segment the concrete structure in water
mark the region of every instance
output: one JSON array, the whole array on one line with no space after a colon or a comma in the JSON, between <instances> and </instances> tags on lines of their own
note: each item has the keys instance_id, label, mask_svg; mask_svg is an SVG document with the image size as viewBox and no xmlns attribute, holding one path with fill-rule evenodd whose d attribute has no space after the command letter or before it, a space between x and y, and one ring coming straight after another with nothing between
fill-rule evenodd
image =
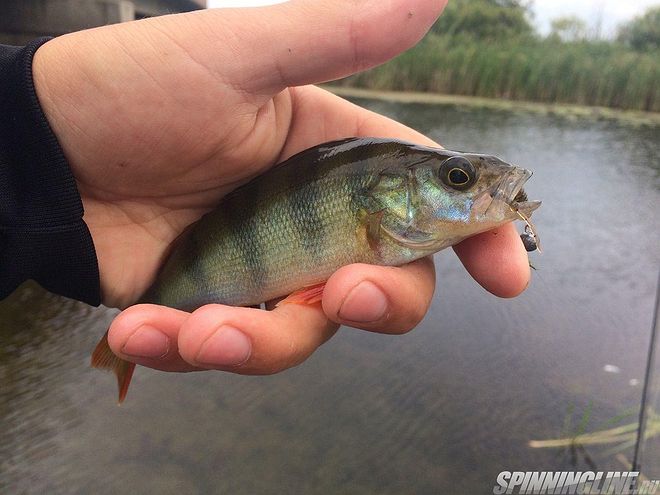
<instances>
[{"instance_id":1,"label":"concrete structure in water","mask_svg":"<svg viewBox=\"0 0 660 495\"><path fill-rule=\"evenodd\" d=\"M22 45L32 39L42 36L55 36L87 28L165 14L195 10L205 8L206 0L0 0L0 43Z\"/></svg>"}]
</instances>

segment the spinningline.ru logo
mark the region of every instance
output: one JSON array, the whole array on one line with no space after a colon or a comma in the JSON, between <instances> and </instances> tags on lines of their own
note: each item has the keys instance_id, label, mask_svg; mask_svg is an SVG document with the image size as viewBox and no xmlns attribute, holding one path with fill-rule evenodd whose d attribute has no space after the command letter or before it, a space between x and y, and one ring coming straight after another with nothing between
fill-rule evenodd
<instances>
[{"instance_id":1,"label":"spinningline.ru logo","mask_svg":"<svg viewBox=\"0 0 660 495\"><path fill-rule=\"evenodd\" d=\"M567 471L504 471L499 473L493 491L494 495L514 494L527 495L571 494L586 495L635 495L656 494L660 487L660 480L639 480L639 472L625 471L610 471L606 472L584 471L571 472Z\"/></svg>"}]
</instances>

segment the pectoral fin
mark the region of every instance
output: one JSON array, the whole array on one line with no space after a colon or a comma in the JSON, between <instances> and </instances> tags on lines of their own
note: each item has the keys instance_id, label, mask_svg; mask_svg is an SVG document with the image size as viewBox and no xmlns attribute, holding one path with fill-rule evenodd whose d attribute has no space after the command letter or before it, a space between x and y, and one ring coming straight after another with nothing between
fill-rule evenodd
<instances>
[{"instance_id":1,"label":"pectoral fin","mask_svg":"<svg viewBox=\"0 0 660 495\"><path fill-rule=\"evenodd\" d=\"M381 226L381 231L396 243L411 249L420 250L433 249L437 244L437 237L435 234L416 229L412 226L407 227L400 232L382 225Z\"/></svg>"},{"instance_id":2,"label":"pectoral fin","mask_svg":"<svg viewBox=\"0 0 660 495\"><path fill-rule=\"evenodd\" d=\"M384 210L373 213L366 213L365 219L366 227L367 240L372 250L377 251L378 247L381 237L381 224L384 214Z\"/></svg>"},{"instance_id":3,"label":"pectoral fin","mask_svg":"<svg viewBox=\"0 0 660 495\"><path fill-rule=\"evenodd\" d=\"M384 225L385 214L385 210L381 210L373 213L364 212L364 223L366 230L367 241L372 250L377 251L384 237L388 238L398 244L413 249L422 250L432 248L436 245L437 240L435 235L418 229L402 221L397 220L393 222L389 221L389 225Z\"/></svg>"}]
</instances>

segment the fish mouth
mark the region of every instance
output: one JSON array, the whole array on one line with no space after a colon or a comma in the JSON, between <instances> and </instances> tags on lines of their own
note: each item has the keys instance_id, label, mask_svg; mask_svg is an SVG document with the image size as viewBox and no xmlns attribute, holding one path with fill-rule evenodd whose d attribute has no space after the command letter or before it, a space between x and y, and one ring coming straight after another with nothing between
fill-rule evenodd
<instances>
[{"instance_id":1,"label":"fish mouth","mask_svg":"<svg viewBox=\"0 0 660 495\"><path fill-rule=\"evenodd\" d=\"M526 193L523 188L524 185L534 173L529 170L517 167L503 177L501 181L494 186L491 192L492 201L491 206L498 200L503 202L509 206L514 212L519 212L527 218L541 205L541 201L535 200L529 201Z\"/></svg>"},{"instance_id":2,"label":"fish mouth","mask_svg":"<svg viewBox=\"0 0 660 495\"><path fill-rule=\"evenodd\" d=\"M507 205L513 215L526 224L525 231L521 237L527 251L537 250L541 251L540 239L534 225L530 219L531 214L541 205L541 201L529 201L523 186L532 175L530 170L515 167L512 171L505 175L501 182L497 185L490 208L492 204L501 202Z\"/></svg>"},{"instance_id":3,"label":"fish mouth","mask_svg":"<svg viewBox=\"0 0 660 495\"><path fill-rule=\"evenodd\" d=\"M541 201L529 201L523 186L532 175L532 171L522 168L514 167L506 172L501 179L489 188L483 191L474 198L471 215L475 220L484 222L492 227L514 220L522 220L526 224L523 242L526 242L525 247L529 250L536 249L541 250L540 240L537 232L530 219L531 214L541 205Z\"/></svg>"}]
</instances>

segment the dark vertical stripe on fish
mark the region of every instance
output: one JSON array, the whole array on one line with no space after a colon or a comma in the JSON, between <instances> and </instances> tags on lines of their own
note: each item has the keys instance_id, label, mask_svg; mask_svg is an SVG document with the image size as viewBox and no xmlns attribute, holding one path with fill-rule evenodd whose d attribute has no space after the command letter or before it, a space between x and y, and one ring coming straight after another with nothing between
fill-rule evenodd
<instances>
[{"instance_id":1,"label":"dark vertical stripe on fish","mask_svg":"<svg viewBox=\"0 0 660 495\"><path fill-rule=\"evenodd\" d=\"M318 209L321 204L322 196L328 192L322 189L322 185L318 180L321 168L315 163L310 163L306 169L307 181L303 186L303 194L288 194L287 201L290 218L297 232L301 250L315 264L320 263L323 259L326 248L326 228ZM298 174L301 172L291 169L291 174ZM296 178L291 175L289 179L291 184Z\"/></svg>"},{"instance_id":2,"label":"dark vertical stripe on fish","mask_svg":"<svg viewBox=\"0 0 660 495\"><path fill-rule=\"evenodd\" d=\"M208 276L203 263L202 259L195 257L188 258L184 272L197 287L206 287L208 284ZM192 230L188 238L183 242L187 242L186 249L190 252L200 253L204 251L204 247L200 242L198 238L198 231Z\"/></svg>"},{"instance_id":3,"label":"dark vertical stripe on fish","mask_svg":"<svg viewBox=\"0 0 660 495\"><path fill-rule=\"evenodd\" d=\"M232 197L224 212L224 218L232 233L230 237L232 246L238 254L249 279L244 281L237 281L237 284L244 283L249 287L258 288L264 285L268 276L268 270L264 262L264 247L260 243L257 234L258 227L254 217L261 192L259 187L252 190L252 196L242 195Z\"/></svg>"}]
</instances>

